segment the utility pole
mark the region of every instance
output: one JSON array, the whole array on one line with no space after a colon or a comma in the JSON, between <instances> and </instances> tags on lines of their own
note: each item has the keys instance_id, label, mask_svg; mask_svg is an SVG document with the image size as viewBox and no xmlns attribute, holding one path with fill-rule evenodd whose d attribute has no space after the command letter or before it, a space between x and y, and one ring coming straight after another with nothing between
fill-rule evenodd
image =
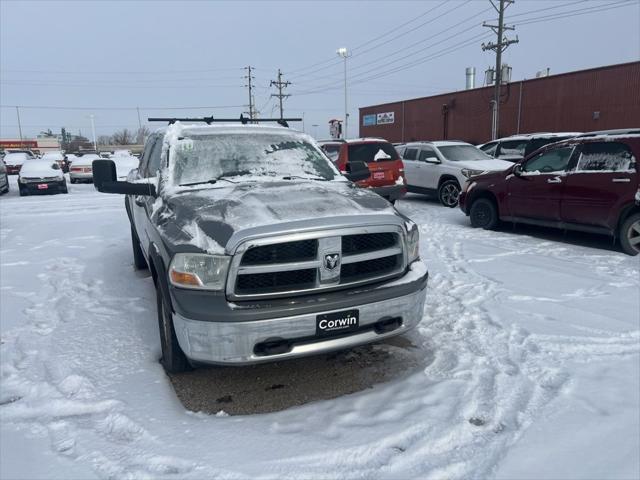
<instances>
[{"instance_id":1,"label":"utility pole","mask_svg":"<svg viewBox=\"0 0 640 480\"><path fill-rule=\"evenodd\" d=\"M282 80L282 74L279 68L278 71L278 77L277 81L272 80L270 83L270 87L275 85L278 89L279 93L277 94L271 94L271 97L277 97L279 100L280 117L281 121L284 117L283 112L283 99L289 97L291 94L283 94L281 91L292 83L288 81L284 82Z\"/></svg>"},{"instance_id":2,"label":"utility pole","mask_svg":"<svg viewBox=\"0 0 640 480\"><path fill-rule=\"evenodd\" d=\"M23 145L23 138L22 133L20 116L19 112L19 108L18 106L14 107L16 108L17 118L19 131L20 143L21 148Z\"/></svg>"},{"instance_id":3,"label":"utility pole","mask_svg":"<svg viewBox=\"0 0 640 480\"><path fill-rule=\"evenodd\" d=\"M510 40L504 36L504 32L508 30L515 30L514 26L506 26L504 23L504 12L507 7L515 1L513 0L489 0L498 14L498 25L492 25L484 22L482 26L493 29L497 36L497 43L482 44L482 51L491 50L496 52L495 82L494 87L494 97L492 101L492 108L493 112L492 119L492 139L495 140L499 133L499 116L500 94L502 79L502 54L510 44L518 43L518 38Z\"/></svg>"},{"instance_id":4,"label":"utility pole","mask_svg":"<svg viewBox=\"0 0 640 480\"><path fill-rule=\"evenodd\" d=\"M140 108L138 107L136 107L137 111L137 114L139 126L139 130L143 129L142 128L141 118L140 113Z\"/></svg>"},{"instance_id":5,"label":"utility pole","mask_svg":"<svg viewBox=\"0 0 640 480\"><path fill-rule=\"evenodd\" d=\"M249 66L244 68L249 72L244 78L248 80L248 84L245 85L245 87L248 87L249 97L249 118L254 119L255 117L253 97L253 89L252 80L254 80L252 73L252 68L253 67Z\"/></svg>"}]
</instances>

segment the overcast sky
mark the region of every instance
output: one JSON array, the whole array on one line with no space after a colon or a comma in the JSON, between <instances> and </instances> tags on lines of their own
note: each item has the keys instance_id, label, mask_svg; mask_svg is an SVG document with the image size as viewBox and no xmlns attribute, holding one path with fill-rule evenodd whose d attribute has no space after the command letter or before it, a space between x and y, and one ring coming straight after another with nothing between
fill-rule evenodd
<instances>
[{"instance_id":1,"label":"overcast sky","mask_svg":"<svg viewBox=\"0 0 640 480\"><path fill-rule=\"evenodd\" d=\"M357 135L358 107L464 89L466 66L476 66L479 86L485 69L495 61L493 53L481 51L481 43L496 39L481 23L496 19L489 0L453 1L210 1L0 1L0 43L1 93L0 138L17 138L18 131L15 105L19 105L24 138L50 127L56 134L64 125L73 132L91 136L89 115L94 114L98 136L123 127L138 128L137 105L144 125L147 116L238 116L248 102L244 66L255 67L255 103L262 116L276 116L274 89L268 86L280 67L291 86L286 90L285 115L305 116L304 130L320 137L328 137L327 120L344 116L343 64L335 50L345 45L353 54L348 60L350 135ZM509 38L519 37L520 43L508 47L503 59L513 67L513 80L535 77L536 71L550 67L551 74L640 60L640 0L577 1L567 0L518 0L507 9L507 21L517 27ZM176 110L170 107L227 107Z\"/></svg>"}]
</instances>

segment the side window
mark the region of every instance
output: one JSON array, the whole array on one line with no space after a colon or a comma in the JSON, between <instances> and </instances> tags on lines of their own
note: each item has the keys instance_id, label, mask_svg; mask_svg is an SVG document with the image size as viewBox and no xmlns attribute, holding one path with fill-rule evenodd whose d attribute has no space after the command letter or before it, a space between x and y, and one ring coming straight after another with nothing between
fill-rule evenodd
<instances>
[{"instance_id":1,"label":"side window","mask_svg":"<svg viewBox=\"0 0 640 480\"><path fill-rule=\"evenodd\" d=\"M141 174L143 174L147 171L147 167L149 163L149 159L157 138L154 134L148 138L141 158L140 163L139 169Z\"/></svg>"},{"instance_id":2,"label":"side window","mask_svg":"<svg viewBox=\"0 0 640 480\"><path fill-rule=\"evenodd\" d=\"M573 151L573 147L564 147L562 148L557 148L537 155L528 161L526 163L522 168L523 172L535 173L547 173L562 172L566 170Z\"/></svg>"},{"instance_id":3,"label":"side window","mask_svg":"<svg viewBox=\"0 0 640 480\"><path fill-rule=\"evenodd\" d=\"M162 142L162 137L158 137L156 140L150 153L149 162L145 171L144 174L145 177L152 177L156 176L157 172L161 167L161 157L163 141Z\"/></svg>"},{"instance_id":4,"label":"side window","mask_svg":"<svg viewBox=\"0 0 640 480\"><path fill-rule=\"evenodd\" d=\"M595 142L582 144L581 152L579 156L575 170L577 172L627 171L635 169L636 160L628 146L622 143L616 142Z\"/></svg>"},{"instance_id":5,"label":"side window","mask_svg":"<svg viewBox=\"0 0 640 480\"><path fill-rule=\"evenodd\" d=\"M423 148L420 152L419 157L419 161L426 161L426 159L430 157L434 157L437 158L437 156L434 150L429 148Z\"/></svg>"},{"instance_id":6,"label":"side window","mask_svg":"<svg viewBox=\"0 0 640 480\"><path fill-rule=\"evenodd\" d=\"M340 146L338 145L323 145L321 147L325 153L329 158L331 161L336 162L338 158L339 154Z\"/></svg>"},{"instance_id":7,"label":"side window","mask_svg":"<svg viewBox=\"0 0 640 480\"><path fill-rule=\"evenodd\" d=\"M496 152L498 144L497 142L493 142L482 146L481 149L483 151L489 155L494 156Z\"/></svg>"},{"instance_id":8,"label":"side window","mask_svg":"<svg viewBox=\"0 0 640 480\"><path fill-rule=\"evenodd\" d=\"M418 150L414 148L407 148L404 152L403 159L408 160L416 160L417 158L417 154Z\"/></svg>"},{"instance_id":9,"label":"side window","mask_svg":"<svg viewBox=\"0 0 640 480\"><path fill-rule=\"evenodd\" d=\"M515 141L504 141L500 143L500 150L499 155L524 156L525 150L527 144L527 140L519 140Z\"/></svg>"}]
</instances>

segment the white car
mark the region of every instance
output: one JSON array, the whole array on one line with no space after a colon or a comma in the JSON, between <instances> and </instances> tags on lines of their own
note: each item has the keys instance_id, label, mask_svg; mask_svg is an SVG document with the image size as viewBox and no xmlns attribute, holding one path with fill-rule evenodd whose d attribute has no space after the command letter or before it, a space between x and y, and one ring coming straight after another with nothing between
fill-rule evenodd
<instances>
[{"instance_id":1,"label":"white car","mask_svg":"<svg viewBox=\"0 0 640 480\"><path fill-rule=\"evenodd\" d=\"M110 159L115 162L117 175L118 180L126 180L131 170L138 169L140 160L136 157L132 155L128 154L114 154Z\"/></svg>"},{"instance_id":2,"label":"white car","mask_svg":"<svg viewBox=\"0 0 640 480\"><path fill-rule=\"evenodd\" d=\"M458 202L458 197L462 186L470 177L491 171L501 171L513 166L511 162L495 159L468 143L457 141L434 141L432 142L415 142L396 147L403 161L407 183L407 188L409 192L431 195L436 195L442 204L449 207L455 207Z\"/></svg>"},{"instance_id":3,"label":"white car","mask_svg":"<svg viewBox=\"0 0 640 480\"><path fill-rule=\"evenodd\" d=\"M83 181L91 183L93 181L92 164L93 160L102 158L96 154L85 154L74 159L69 169L70 181L73 184Z\"/></svg>"},{"instance_id":4,"label":"white car","mask_svg":"<svg viewBox=\"0 0 640 480\"><path fill-rule=\"evenodd\" d=\"M5 155L3 161L6 166L6 171L8 175L14 174L18 174L23 164L28 160L34 159L26 153L24 152L10 152Z\"/></svg>"},{"instance_id":5,"label":"white car","mask_svg":"<svg viewBox=\"0 0 640 480\"><path fill-rule=\"evenodd\" d=\"M62 151L49 151L44 153L41 157L41 159L51 162L56 162L63 169L65 165L65 157Z\"/></svg>"}]
</instances>

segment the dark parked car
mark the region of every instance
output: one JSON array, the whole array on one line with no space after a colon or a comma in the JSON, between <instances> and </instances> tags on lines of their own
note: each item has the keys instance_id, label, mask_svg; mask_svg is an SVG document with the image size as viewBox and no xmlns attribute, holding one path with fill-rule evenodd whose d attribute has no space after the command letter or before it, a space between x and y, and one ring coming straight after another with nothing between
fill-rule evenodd
<instances>
[{"instance_id":1,"label":"dark parked car","mask_svg":"<svg viewBox=\"0 0 640 480\"><path fill-rule=\"evenodd\" d=\"M515 162L519 161L533 152L548 144L572 138L581 134L577 132L562 132L558 133L540 133L516 135L492 141L478 146L481 150L495 158Z\"/></svg>"},{"instance_id":2,"label":"dark parked car","mask_svg":"<svg viewBox=\"0 0 640 480\"><path fill-rule=\"evenodd\" d=\"M640 254L640 179L639 174L640 134L622 134L613 135L597 135L575 138L543 147L506 171L472 177L466 184L459 200L460 208L469 216L473 226L490 229L495 227L500 220L517 223L525 223L606 234L619 238L623 250L630 255Z\"/></svg>"},{"instance_id":3,"label":"dark parked car","mask_svg":"<svg viewBox=\"0 0 640 480\"><path fill-rule=\"evenodd\" d=\"M58 162L50 160L37 159L25 162L20 171L18 181L20 196L35 194L43 194L68 193L66 180Z\"/></svg>"},{"instance_id":4,"label":"dark parked car","mask_svg":"<svg viewBox=\"0 0 640 480\"><path fill-rule=\"evenodd\" d=\"M368 179L357 182L358 186L372 190L393 203L406 194L407 189L403 162L393 145L384 139L376 138L360 138L340 141L320 142L321 147L341 172L345 172L349 162L363 162L367 164L371 173Z\"/></svg>"}]
</instances>

